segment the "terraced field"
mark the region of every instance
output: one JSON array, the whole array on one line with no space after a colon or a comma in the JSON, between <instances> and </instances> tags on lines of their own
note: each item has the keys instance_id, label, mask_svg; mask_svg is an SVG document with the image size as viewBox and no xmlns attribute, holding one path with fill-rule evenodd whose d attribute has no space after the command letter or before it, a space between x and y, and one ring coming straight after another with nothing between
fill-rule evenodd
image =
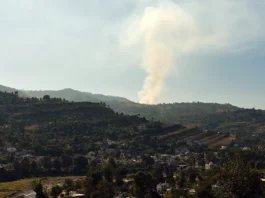
<instances>
[{"instance_id":1,"label":"terraced field","mask_svg":"<svg viewBox=\"0 0 265 198\"><path fill-rule=\"evenodd\" d=\"M219 134L215 132L210 132L206 130L202 130L198 128L186 128L184 129L183 129L172 132L165 134L159 135L158 138L161 139L171 139L173 138L177 140L187 140L191 139L195 141L199 141L201 143L206 144L210 147L208 148L217 148L221 146L222 145L226 145L230 144L233 139L234 141L236 137L234 136L228 136L223 134Z\"/></svg>"}]
</instances>

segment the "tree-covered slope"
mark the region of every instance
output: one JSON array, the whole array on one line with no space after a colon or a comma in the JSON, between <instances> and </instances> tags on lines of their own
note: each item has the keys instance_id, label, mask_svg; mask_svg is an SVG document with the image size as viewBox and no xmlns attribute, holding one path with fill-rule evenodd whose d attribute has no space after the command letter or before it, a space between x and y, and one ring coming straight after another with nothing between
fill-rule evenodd
<instances>
[{"instance_id":1,"label":"tree-covered slope","mask_svg":"<svg viewBox=\"0 0 265 198\"><path fill-rule=\"evenodd\" d=\"M125 115L122 113L117 113L105 105L105 103L77 102L69 102L60 98L44 98L40 100L37 98L21 98L16 94L0 92L0 142L2 146L7 142L15 146L19 149L26 149L33 150L38 155L50 155L59 156L64 153L83 154L98 148L97 142L101 142L107 139L118 142L130 142L132 147L128 149L132 152L138 151L141 152L156 151L158 145L166 143L165 139L171 141L179 141L191 139L199 141L206 144L211 143L206 140L215 134L205 133L200 128L185 127L179 124L173 125L166 125L159 122L146 120L144 117L136 115ZM216 140L226 138L218 134ZM158 138L163 137L164 141L162 142L158 139L154 140L154 138ZM161 151L165 153L166 149Z\"/></svg>"},{"instance_id":2,"label":"tree-covered slope","mask_svg":"<svg viewBox=\"0 0 265 198\"><path fill-rule=\"evenodd\" d=\"M197 126L206 130L214 130L215 132L230 133L236 135L240 138L244 139L256 134L265 134L265 111L261 110L251 109L245 109L236 107L229 104L203 103L195 102L197 103L177 103L169 104L149 105L145 105L134 103L129 104L127 103L113 103L109 105L114 109L119 112L123 112L129 114L139 114L144 116L149 119L154 118L152 119L159 120L165 123L178 123L190 127L195 127Z\"/></svg>"},{"instance_id":3,"label":"tree-covered slope","mask_svg":"<svg viewBox=\"0 0 265 198\"><path fill-rule=\"evenodd\" d=\"M127 102L131 102L127 99L122 97L105 95L101 94L94 94L87 92L83 92L76 90L68 88L60 90L32 90L20 90L1 85L0 86L0 91L5 92L12 93L18 92L19 97L34 97L41 98L45 95L50 95L50 97L53 97L65 99L69 101L82 102L99 102L103 101L104 102L108 101Z\"/></svg>"},{"instance_id":4,"label":"tree-covered slope","mask_svg":"<svg viewBox=\"0 0 265 198\"><path fill-rule=\"evenodd\" d=\"M51 98L47 100L40 100L36 98L29 99L19 98L16 94L12 94L0 92L0 116L1 136L2 144L9 142L18 145L22 149L32 149L39 154L60 154L68 150L75 153L87 153L92 145L97 141L101 141L108 138L115 140L120 140L128 138L138 132L136 129L139 126L148 122L145 118L134 116L128 116L114 112L103 103L96 103L84 102L76 103L64 101L58 98Z\"/></svg>"},{"instance_id":5,"label":"tree-covered slope","mask_svg":"<svg viewBox=\"0 0 265 198\"><path fill-rule=\"evenodd\" d=\"M118 112L122 112L128 114L139 114L148 118L154 118L155 120L159 120L163 122L170 123L181 123L190 124L191 119L201 116L218 113L223 112L232 112L240 108L233 106L229 104L205 103L198 102L190 103L174 103L168 104L148 105L136 103L120 102L121 103L113 102L108 102L111 108Z\"/></svg>"},{"instance_id":6,"label":"tree-covered slope","mask_svg":"<svg viewBox=\"0 0 265 198\"><path fill-rule=\"evenodd\" d=\"M30 97L25 93L24 92L24 91L13 88L8 87L6 86L0 85L0 92L5 92L12 93L13 91L13 93L17 92L20 97Z\"/></svg>"},{"instance_id":7,"label":"tree-covered slope","mask_svg":"<svg viewBox=\"0 0 265 198\"><path fill-rule=\"evenodd\" d=\"M107 106L108 106L116 112L131 115L138 115L145 117L150 120L159 121L168 124L181 124L189 127L193 127L197 126L206 129L224 132L232 132L236 134L241 134L250 135L253 133L263 133L265 129L263 121L265 118L264 111L252 109L244 109L228 104L206 103L197 102L189 103L173 103L169 104L147 105L132 102L124 98L90 93L77 91L72 89L63 89L65 90L53 91L18 91L19 96L27 96L41 98L45 95L49 95L52 97L62 98L69 101L82 102L105 102ZM1 90L12 92L17 91L16 89L9 88L1 86Z\"/></svg>"},{"instance_id":8,"label":"tree-covered slope","mask_svg":"<svg viewBox=\"0 0 265 198\"><path fill-rule=\"evenodd\" d=\"M102 102L111 101L124 102L128 102L130 101L125 98L113 96L108 96L101 94L94 94L87 92L83 92L67 88L68 89L64 89L56 91L24 91L28 96L32 97L36 97L41 98L45 95L49 95L52 97L63 98L70 101L81 102L99 102L104 101Z\"/></svg>"}]
</instances>

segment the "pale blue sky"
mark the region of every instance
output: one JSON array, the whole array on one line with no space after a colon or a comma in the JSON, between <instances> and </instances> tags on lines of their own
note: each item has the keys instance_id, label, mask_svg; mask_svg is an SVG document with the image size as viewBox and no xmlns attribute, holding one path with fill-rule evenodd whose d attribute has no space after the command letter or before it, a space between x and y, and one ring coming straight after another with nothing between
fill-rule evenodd
<instances>
[{"instance_id":1,"label":"pale blue sky","mask_svg":"<svg viewBox=\"0 0 265 198\"><path fill-rule=\"evenodd\" d=\"M141 67L137 48L129 49L121 45L121 33L124 26L132 16L141 16L147 6L156 6L157 0L22 0L0 0L0 84L16 88L34 90L72 88L88 92L122 96L137 102L137 93L142 87L146 73ZM205 35L213 35L218 34L222 35L220 42L225 46L219 49L209 47L205 49L191 52L181 56L176 55L176 64L165 82L165 86L159 102L175 102L196 101L230 103L240 106L247 107L265 108L265 28L263 24L265 16L265 0L175 0L174 2L183 10L192 15Z\"/></svg>"}]
</instances>

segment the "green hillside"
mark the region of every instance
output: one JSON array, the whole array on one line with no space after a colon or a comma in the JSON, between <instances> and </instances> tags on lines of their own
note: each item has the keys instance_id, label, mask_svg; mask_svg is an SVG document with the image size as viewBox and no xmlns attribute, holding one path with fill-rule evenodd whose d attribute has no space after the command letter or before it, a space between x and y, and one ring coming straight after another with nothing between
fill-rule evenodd
<instances>
[{"instance_id":1,"label":"green hillside","mask_svg":"<svg viewBox=\"0 0 265 198\"><path fill-rule=\"evenodd\" d=\"M217 113L234 111L240 108L233 106L229 104L205 103L198 102L190 103L174 103L168 104L148 105L136 103L132 103L125 102L121 103L113 102L109 102L110 107L119 112L123 112L127 114L139 114L148 118L153 118L160 121L168 123L185 123L191 124L190 120L202 116Z\"/></svg>"},{"instance_id":2,"label":"green hillside","mask_svg":"<svg viewBox=\"0 0 265 198\"><path fill-rule=\"evenodd\" d=\"M58 98L42 99L33 98L29 99L19 98L16 94L12 94L0 92L0 125L7 127L2 127L2 132L1 136L2 144L7 141L17 145L22 149L33 149L39 155L51 154L56 155L62 154L67 149L71 152L84 154L88 152L96 141L101 141L107 138L114 140L118 140L128 138L135 133L135 127L148 122L145 118L134 116L126 116L122 114L116 113L111 109L106 107L105 103L98 103L82 102L78 103L68 102ZM79 144L74 145L75 142Z\"/></svg>"},{"instance_id":3,"label":"green hillside","mask_svg":"<svg viewBox=\"0 0 265 198\"><path fill-rule=\"evenodd\" d=\"M232 133L241 137L246 136L250 136L254 133L262 134L265 130L264 125L265 112L261 110L239 108L230 104L206 103L199 102L187 103L176 103L166 104L150 105L135 103L121 97L109 96L98 94L93 94L85 92L82 92L71 89L64 89L57 91L18 91L18 95L24 97L28 96L30 97L41 98L45 95L49 95L53 97L65 99L69 101L82 102L93 102L98 103L103 102L116 112L128 115L136 115L148 118L148 120L159 121L168 125L175 124L181 124L190 128L199 127L208 130L212 130L216 132L228 133ZM16 89L0 86L1 90L4 90L8 92L16 92Z\"/></svg>"}]
</instances>

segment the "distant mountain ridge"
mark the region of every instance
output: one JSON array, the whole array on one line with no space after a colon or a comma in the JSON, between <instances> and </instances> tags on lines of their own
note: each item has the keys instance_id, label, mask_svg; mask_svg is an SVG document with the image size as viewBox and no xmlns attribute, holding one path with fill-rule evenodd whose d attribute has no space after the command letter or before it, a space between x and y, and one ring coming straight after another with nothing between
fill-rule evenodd
<instances>
[{"instance_id":1,"label":"distant mountain ridge","mask_svg":"<svg viewBox=\"0 0 265 198\"><path fill-rule=\"evenodd\" d=\"M6 92L10 93L14 92L12 93L17 92L19 93L17 94L21 97L30 97L22 91L17 89L8 87L1 85L0 86L0 91L2 92Z\"/></svg>"},{"instance_id":2,"label":"distant mountain ridge","mask_svg":"<svg viewBox=\"0 0 265 198\"><path fill-rule=\"evenodd\" d=\"M80 102L104 102L111 107L114 111L125 114L132 115L139 114L149 119L159 120L166 123L173 123L192 124L193 120L197 120L197 117L203 118L203 116L218 113L235 111L241 108L236 107L229 104L207 103L198 102L188 103L174 103L151 105L141 104L133 102L125 98L121 97L112 96L108 96L100 94L94 94L80 91L68 88L60 90L55 91L55 90L34 91L20 90L3 86L0 86L0 90L9 92L13 92L18 91L18 95L22 97L32 97L41 98L45 95L50 95L50 97L53 97L65 99L69 101Z\"/></svg>"},{"instance_id":3,"label":"distant mountain ridge","mask_svg":"<svg viewBox=\"0 0 265 198\"><path fill-rule=\"evenodd\" d=\"M0 85L0 91L14 92L18 90L18 95L22 97L32 97L41 98L45 95L50 95L50 97L53 97L65 99L69 101L80 102L104 102L110 106L115 111L127 114L139 114L146 117L150 119L152 118L166 122L175 122L183 117L195 115L200 114L209 114L233 111L241 109L237 107L230 104L206 103L199 102L187 103L173 103L152 105L142 104L133 102L125 98L121 97L113 96L109 96L101 94L93 94L88 92L84 92L68 88L60 90L31 90L20 90L12 88L7 87Z\"/></svg>"},{"instance_id":4,"label":"distant mountain ridge","mask_svg":"<svg viewBox=\"0 0 265 198\"><path fill-rule=\"evenodd\" d=\"M223 132L230 132L238 135L242 137L251 135L251 133L256 132L261 134L265 133L265 127L264 123L265 117L265 111L261 110L239 108L230 104L206 103L199 102L187 103L175 103L151 105L141 104L133 102L125 98L112 96L107 96L99 94L95 94L74 90L69 88L56 91L30 91L20 90L3 86L0 85L0 91L13 92L18 92L19 97L32 97L41 98L45 95L49 95L53 98L60 98L76 102L105 102L110 108L119 113L130 115L140 115L150 120L155 120L160 121L166 124L181 124L188 127L199 127L207 130L211 130Z\"/></svg>"},{"instance_id":5,"label":"distant mountain ridge","mask_svg":"<svg viewBox=\"0 0 265 198\"><path fill-rule=\"evenodd\" d=\"M69 101L79 102L83 102L87 101L92 102L101 102L101 101L105 102L109 101L126 102L132 102L127 99L122 97L115 96L111 96L100 94L94 94L87 92L83 92L69 88L64 89L60 90L21 90L0 85L0 91L7 92L12 93L10 92L15 92L17 91L19 96L22 97L34 97L41 98L45 95L49 95L52 97L60 98L65 99Z\"/></svg>"},{"instance_id":6,"label":"distant mountain ridge","mask_svg":"<svg viewBox=\"0 0 265 198\"><path fill-rule=\"evenodd\" d=\"M103 102L110 101L127 102L131 102L127 99L122 97L113 96L109 96L101 94L94 94L87 92L83 92L69 88L68 88L56 91L43 90L45 91L24 91L28 96L32 97L36 97L40 98L44 96L45 95L50 95L51 97L62 98L63 98L69 101L81 102L85 102L87 101L92 102L96 102L105 101Z\"/></svg>"}]
</instances>

